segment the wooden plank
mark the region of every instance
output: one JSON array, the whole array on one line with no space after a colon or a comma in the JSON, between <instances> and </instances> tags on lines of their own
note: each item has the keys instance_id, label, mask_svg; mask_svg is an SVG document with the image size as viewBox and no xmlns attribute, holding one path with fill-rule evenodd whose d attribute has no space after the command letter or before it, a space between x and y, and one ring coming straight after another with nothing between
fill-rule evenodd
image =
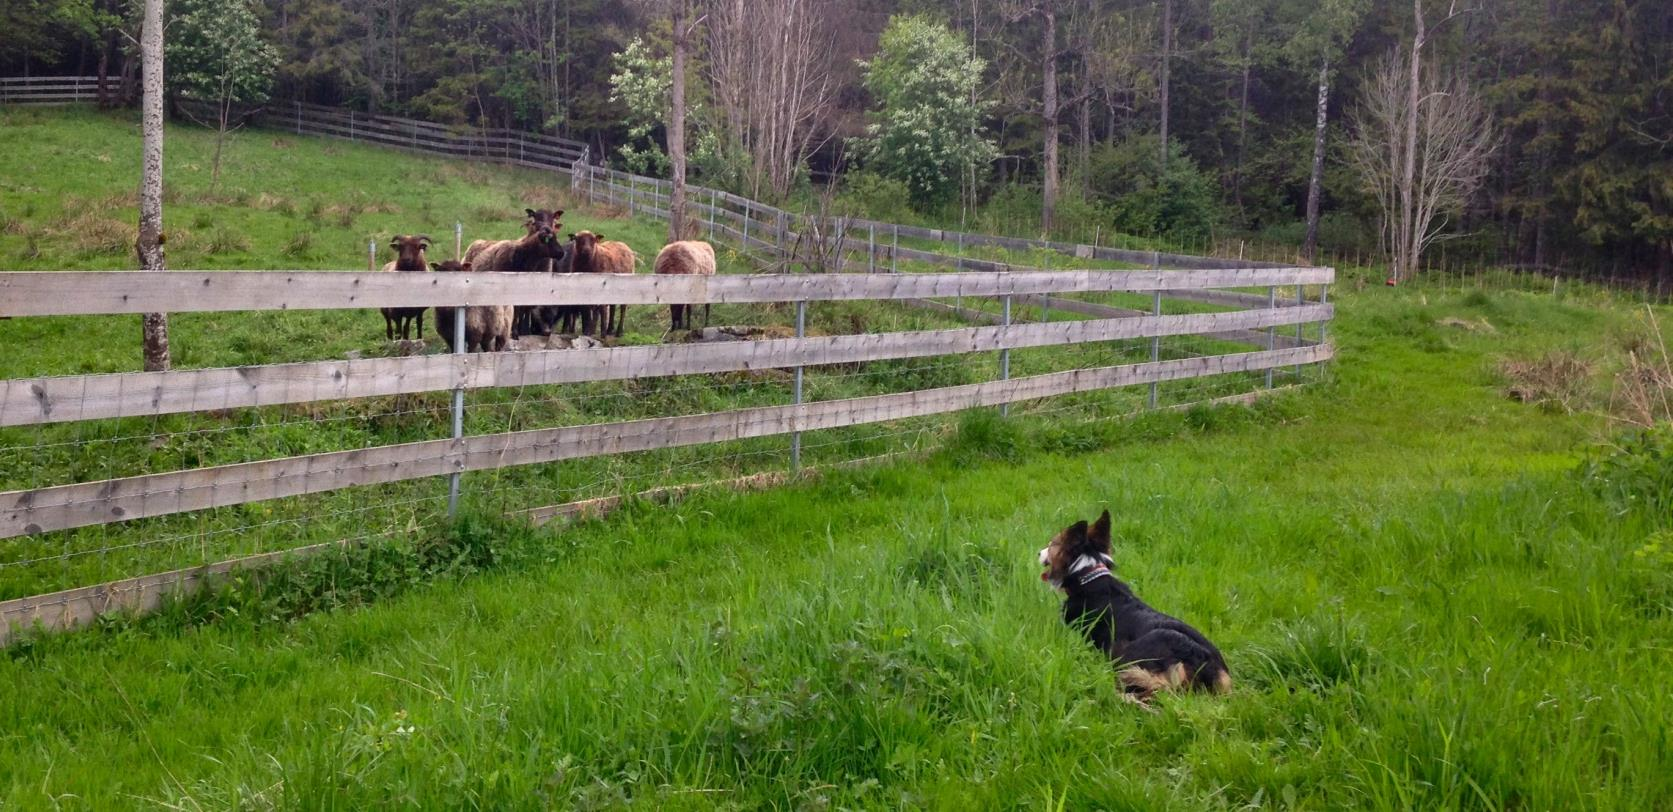
<instances>
[{"instance_id":1,"label":"wooden plank","mask_svg":"<svg viewBox=\"0 0 1673 812\"><path fill-rule=\"evenodd\" d=\"M975 328L708 344L702 343L506 353L453 354L315 362L229 368L69 376L0 380L0 427L183 413L465 389L561 384L850 363L1257 328L1328 320L1334 311L1327 305L1305 309L1273 310L1014 325L1009 328ZM969 310L966 314L995 322L998 315ZM952 307L927 301L938 309Z\"/></svg>"},{"instance_id":2,"label":"wooden plank","mask_svg":"<svg viewBox=\"0 0 1673 812\"><path fill-rule=\"evenodd\" d=\"M532 302L619 304L722 303L924 298L1039 293L1072 293L1192 288L1312 284L1329 283L1334 274L1328 267L1183 271L1068 271L1000 273L979 272L910 274L777 274L704 276L492 273L483 274L284 271L52 272L0 272L0 316L25 316L235 311L518 304Z\"/></svg>"},{"instance_id":3,"label":"wooden plank","mask_svg":"<svg viewBox=\"0 0 1673 812\"><path fill-rule=\"evenodd\" d=\"M0 649L8 645L21 634L37 627L47 631L62 631L84 626L101 616L117 612L149 613L158 609L169 596L188 594L207 585L211 579L237 571L267 567L284 560L309 556L346 546L346 542L338 541L243 557L201 566L159 573L36 596L0 601Z\"/></svg>"},{"instance_id":4,"label":"wooden plank","mask_svg":"<svg viewBox=\"0 0 1673 812\"><path fill-rule=\"evenodd\" d=\"M1329 345L1069 371L977 384L805 404L752 408L715 413L588 425L392 445L36 489L0 493L0 538L19 536L455 473L719 442L872 423L1128 385L1320 362L1332 357Z\"/></svg>"}]
</instances>

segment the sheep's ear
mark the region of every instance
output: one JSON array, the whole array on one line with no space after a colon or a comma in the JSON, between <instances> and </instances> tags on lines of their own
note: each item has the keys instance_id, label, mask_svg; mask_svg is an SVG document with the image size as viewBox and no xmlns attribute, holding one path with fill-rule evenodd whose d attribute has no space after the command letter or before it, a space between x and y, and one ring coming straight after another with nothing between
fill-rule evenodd
<instances>
[{"instance_id":1,"label":"sheep's ear","mask_svg":"<svg viewBox=\"0 0 1673 812\"><path fill-rule=\"evenodd\" d=\"M571 242L576 239L576 235L573 231L568 234L568 238Z\"/></svg>"},{"instance_id":2,"label":"sheep's ear","mask_svg":"<svg viewBox=\"0 0 1673 812\"><path fill-rule=\"evenodd\" d=\"M564 210L558 209L553 211L553 218L555 222L559 218L564 214Z\"/></svg>"},{"instance_id":3,"label":"sheep's ear","mask_svg":"<svg viewBox=\"0 0 1673 812\"><path fill-rule=\"evenodd\" d=\"M526 208L525 210L528 217L532 219L536 216L536 211L531 208Z\"/></svg>"},{"instance_id":4,"label":"sheep's ear","mask_svg":"<svg viewBox=\"0 0 1673 812\"><path fill-rule=\"evenodd\" d=\"M442 271L440 263L436 262L430 262L429 265L430 269L434 271L438 272Z\"/></svg>"},{"instance_id":5,"label":"sheep's ear","mask_svg":"<svg viewBox=\"0 0 1673 812\"><path fill-rule=\"evenodd\" d=\"M602 233L595 233L594 235L598 241L602 242L606 240L606 236Z\"/></svg>"},{"instance_id":6,"label":"sheep's ear","mask_svg":"<svg viewBox=\"0 0 1673 812\"><path fill-rule=\"evenodd\" d=\"M1111 525L1111 518L1108 510L1104 510L1098 519L1091 527L1087 538L1090 548L1095 552L1109 554L1111 547L1110 537Z\"/></svg>"},{"instance_id":7,"label":"sheep's ear","mask_svg":"<svg viewBox=\"0 0 1673 812\"><path fill-rule=\"evenodd\" d=\"M462 265L462 271L468 272L472 270L473 262L464 262Z\"/></svg>"}]
</instances>

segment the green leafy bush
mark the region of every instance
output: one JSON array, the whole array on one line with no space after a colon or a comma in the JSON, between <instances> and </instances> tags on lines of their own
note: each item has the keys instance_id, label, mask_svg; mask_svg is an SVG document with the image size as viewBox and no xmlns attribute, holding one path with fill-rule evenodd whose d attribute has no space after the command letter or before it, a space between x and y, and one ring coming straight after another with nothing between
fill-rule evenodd
<instances>
[{"instance_id":1,"label":"green leafy bush","mask_svg":"<svg viewBox=\"0 0 1673 812\"><path fill-rule=\"evenodd\" d=\"M1092 152L1088 182L1118 230L1143 236L1159 236L1178 242L1199 243L1208 238L1219 217L1219 208L1212 180L1198 168L1177 144L1170 144L1168 161L1164 167L1158 156L1160 146L1156 136L1138 136L1116 145L1105 145Z\"/></svg>"}]
</instances>

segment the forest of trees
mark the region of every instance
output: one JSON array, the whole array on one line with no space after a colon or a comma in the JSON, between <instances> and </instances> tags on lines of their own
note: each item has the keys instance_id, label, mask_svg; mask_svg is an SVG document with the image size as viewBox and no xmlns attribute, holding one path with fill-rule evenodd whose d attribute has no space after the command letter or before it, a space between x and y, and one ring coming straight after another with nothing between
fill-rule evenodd
<instances>
[{"instance_id":1,"label":"forest of trees","mask_svg":"<svg viewBox=\"0 0 1673 812\"><path fill-rule=\"evenodd\" d=\"M671 1L687 10L688 142L693 180L781 199L825 178L910 201L928 218L973 206L1026 205L1048 225L1096 220L1107 228L1181 240L1210 230L1296 244L1371 251L1446 239L1452 256L1581 272L1673 278L1673 11L1666 0L256 0L267 40L278 52L272 95L444 121L535 129L581 139L616 162L667 143L666 119L630 109L668 84L625 83L671 56ZM131 99L139 15L130 0L9 0L0 11L0 75L104 74ZM885 147L890 135L877 105L914 99L952 111L924 121L973 122L965 137L936 141L940 162L980 155L979 165L958 165L950 186ZM869 66L923 64L912 48L961 48L910 82L881 82ZM1387 214L1404 197L1429 203L1430 219L1413 226ZM1409 93L1430 118L1399 118ZM1450 164L1430 154L1442 142L1460 151ZM892 53L878 53L886 29L894 30ZM972 82L952 84L959 70L979 72Z\"/></svg>"}]
</instances>

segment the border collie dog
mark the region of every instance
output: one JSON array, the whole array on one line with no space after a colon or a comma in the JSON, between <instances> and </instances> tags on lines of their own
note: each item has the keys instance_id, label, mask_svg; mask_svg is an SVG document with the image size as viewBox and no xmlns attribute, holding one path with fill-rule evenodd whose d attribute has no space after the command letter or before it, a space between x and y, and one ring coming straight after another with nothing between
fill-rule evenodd
<instances>
[{"instance_id":1,"label":"border collie dog","mask_svg":"<svg viewBox=\"0 0 1673 812\"><path fill-rule=\"evenodd\" d=\"M1189 688L1222 693L1230 689L1231 679L1221 652L1196 629L1182 621L1151 608L1111 572L1110 515L1107 509L1092 526L1082 520L1060 532L1039 554L1043 580L1062 590L1067 596L1062 606L1065 623L1082 631L1094 645L1116 663L1125 698L1144 705L1157 691Z\"/></svg>"}]
</instances>

